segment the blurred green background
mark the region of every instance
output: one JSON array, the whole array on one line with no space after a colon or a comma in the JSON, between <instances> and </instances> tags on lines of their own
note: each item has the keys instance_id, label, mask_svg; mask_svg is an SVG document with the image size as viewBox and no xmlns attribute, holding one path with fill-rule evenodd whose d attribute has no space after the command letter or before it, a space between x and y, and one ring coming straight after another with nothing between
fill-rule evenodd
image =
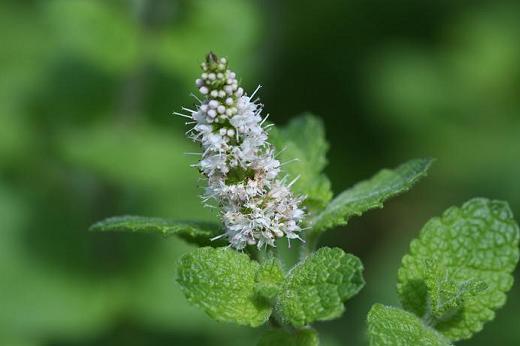
<instances>
[{"instance_id":1,"label":"blurred green background","mask_svg":"<svg viewBox=\"0 0 520 346\"><path fill-rule=\"evenodd\" d=\"M223 0L74 0L24 1L0 1L0 279L0 346L158 345L253 345L262 331L213 322L200 311L188 305L174 281L175 261L190 248L181 241L130 234L91 234L86 231L92 222L117 213L204 219L215 217L200 206L198 173L188 166L193 160L182 153L198 149L184 137L184 122L170 113L194 102L190 97L200 61L209 49L228 57L249 91L262 83L260 95L272 120L281 125L301 112L311 111L323 118L331 145L328 170L336 193L385 166L391 167L412 157L432 156L438 159L429 176L411 192L337 230L328 233L322 242L340 246L360 257L365 262L367 285L360 295L348 303L342 319L316 325L324 345L366 345L365 316L373 302L399 305L395 289L397 267L410 242L427 219L476 195L507 200L520 218L520 2L512 1L271 0L267 1ZM520 284L511 291L507 306L472 340L459 345L519 345Z\"/></svg>"}]
</instances>

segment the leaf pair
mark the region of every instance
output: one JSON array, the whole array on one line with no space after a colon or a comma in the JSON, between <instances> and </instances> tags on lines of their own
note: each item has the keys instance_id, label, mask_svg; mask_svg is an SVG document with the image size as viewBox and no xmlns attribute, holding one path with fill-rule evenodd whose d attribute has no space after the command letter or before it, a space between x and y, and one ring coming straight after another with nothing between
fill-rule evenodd
<instances>
[{"instance_id":1,"label":"leaf pair","mask_svg":"<svg viewBox=\"0 0 520 346\"><path fill-rule=\"evenodd\" d=\"M204 247L187 254L181 258L178 268L178 281L187 299L194 305L203 309L212 319L256 327L266 322L275 308L279 318L295 327L300 328L316 321L327 320L340 316L344 309L343 303L358 292L364 285L362 274L363 268L360 260L338 248L322 248L297 265L285 276L282 270L279 261L273 258L260 264L250 259L247 255L228 248L218 248Z\"/></svg>"},{"instance_id":2,"label":"leaf pair","mask_svg":"<svg viewBox=\"0 0 520 346\"><path fill-rule=\"evenodd\" d=\"M371 310L368 317L370 340L372 346L413 345L423 344L434 345L448 345L453 341L470 338L473 334L481 330L484 324L494 318L496 310L505 304L507 290L511 288L513 281L512 273L519 259L519 230L507 203L480 198L476 198L465 203L461 208L453 207L449 209L440 217L431 219L423 228L418 239L412 241L409 254L404 257L398 276L398 291L404 310L376 305Z\"/></svg>"},{"instance_id":3,"label":"leaf pair","mask_svg":"<svg viewBox=\"0 0 520 346\"><path fill-rule=\"evenodd\" d=\"M282 162L284 172L290 180L296 180L292 188L295 192L306 196L305 205L307 209L308 238L315 238L327 229L346 224L352 216L358 216L371 209L381 207L385 200L408 190L426 173L432 163L432 159L420 159L412 160L392 170L384 169L366 181L360 182L330 201L333 196L328 178L322 172L327 162L326 158L327 144L323 125L319 118L307 114L293 120L283 129L273 128L270 137L279 152L278 157ZM208 245L215 246L223 245L225 241L211 242L210 239L224 233L219 225L202 222L183 222L135 216L121 216L107 219L96 224L90 229L97 231L124 231L162 234L166 236L176 235L192 243L202 246Z\"/></svg>"}]
</instances>

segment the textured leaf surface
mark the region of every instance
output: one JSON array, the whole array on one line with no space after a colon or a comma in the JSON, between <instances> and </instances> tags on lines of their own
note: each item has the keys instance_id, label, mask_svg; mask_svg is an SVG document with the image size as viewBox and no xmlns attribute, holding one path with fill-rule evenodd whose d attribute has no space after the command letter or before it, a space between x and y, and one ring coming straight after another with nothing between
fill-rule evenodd
<instances>
[{"instance_id":1,"label":"textured leaf surface","mask_svg":"<svg viewBox=\"0 0 520 346\"><path fill-rule=\"evenodd\" d=\"M409 254L404 257L399 272L398 289L403 306L431 323L435 328L454 341L467 338L482 329L484 323L494 318L495 311L505 303L507 291L511 288L513 281L512 273L519 259L519 231L509 207L505 202L477 198L466 202L461 208L453 207L444 212L442 216L430 220L423 228L418 239L412 241Z\"/></svg>"},{"instance_id":2,"label":"textured leaf surface","mask_svg":"<svg viewBox=\"0 0 520 346\"><path fill-rule=\"evenodd\" d=\"M257 345L260 346L318 346L319 342L317 333L311 329L304 329L291 332L287 332L282 330L271 330L266 332L261 338Z\"/></svg>"},{"instance_id":3,"label":"textured leaf surface","mask_svg":"<svg viewBox=\"0 0 520 346\"><path fill-rule=\"evenodd\" d=\"M255 290L255 277L260 265L256 262L251 260L247 255L228 248L219 248L203 247L183 256L179 263L177 280L181 286L183 292L189 302L202 309L212 318L219 321L234 322L241 325L248 325L254 327L261 325L268 319L271 313L271 306L257 296Z\"/></svg>"},{"instance_id":4,"label":"textured leaf surface","mask_svg":"<svg viewBox=\"0 0 520 346\"><path fill-rule=\"evenodd\" d=\"M176 221L159 218L136 216L115 216L99 222L91 226L90 230L98 232L127 232L150 233L155 233L164 236L169 236L176 235L184 239L189 242L199 245L212 245L214 246L221 245L223 241L211 241L210 239L225 232L216 224L208 222Z\"/></svg>"},{"instance_id":5,"label":"textured leaf surface","mask_svg":"<svg viewBox=\"0 0 520 346\"><path fill-rule=\"evenodd\" d=\"M330 248L324 247L308 257L301 263L294 267L288 275L279 297L278 307L284 319L297 328L319 320L327 320L339 317L344 312L344 302L359 292L364 285L364 280L362 275L363 267L361 261L356 257L338 248Z\"/></svg>"},{"instance_id":6,"label":"textured leaf surface","mask_svg":"<svg viewBox=\"0 0 520 346\"><path fill-rule=\"evenodd\" d=\"M436 262L430 261L426 261L424 271L426 289L428 293L428 315L426 319L428 323L433 325L440 321L446 320L446 318L450 318L458 313L460 309L463 309L465 301L487 289L487 283L477 280L467 280L460 282L451 279L449 272L445 267L439 266Z\"/></svg>"},{"instance_id":7,"label":"textured leaf surface","mask_svg":"<svg viewBox=\"0 0 520 346\"><path fill-rule=\"evenodd\" d=\"M332 197L330 182L326 176L321 173L327 163L326 154L328 147L325 137L325 133L323 124L320 119L310 114L306 114L292 120L285 128L279 129L274 128L270 134L270 139L280 153L278 158L282 163L297 159L283 166L283 172L288 175L290 181L299 176L299 180L292 186L292 190L296 192L307 196L305 203L308 208L312 211L324 208L328 202Z\"/></svg>"},{"instance_id":8,"label":"textured leaf surface","mask_svg":"<svg viewBox=\"0 0 520 346\"><path fill-rule=\"evenodd\" d=\"M397 308L384 306L376 303L369 312L368 317L368 324L369 344L372 346L447 346L451 345L450 341L445 337L433 329L427 326L416 316L406 311Z\"/></svg>"},{"instance_id":9,"label":"textured leaf surface","mask_svg":"<svg viewBox=\"0 0 520 346\"><path fill-rule=\"evenodd\" d=\"M384 169L379 172L370 179L359 183L338 195L320 214L315 217L312 223L314 232L319 232L329 228L347 223L351 216L359 216L370 209L382 207L385 200L409 190L419 179L425 176L432 162L432 159L415 159L401 165L394 170Z\"/></svg>"},{"instance_id":10,"label":"textured leaf surface","mask_svg":"<svg viewBox=\"0 0 520 346\"><path fill-rule=\"evenodd\" d=\"M284 280L284 274L280 264L279 260L275 258L271 258L261 264L259 269L256 274L255 281L256 283L255 288L258 295L270 301L274 299L281 289L281 286Z\"/></svg>"}]
</instances>

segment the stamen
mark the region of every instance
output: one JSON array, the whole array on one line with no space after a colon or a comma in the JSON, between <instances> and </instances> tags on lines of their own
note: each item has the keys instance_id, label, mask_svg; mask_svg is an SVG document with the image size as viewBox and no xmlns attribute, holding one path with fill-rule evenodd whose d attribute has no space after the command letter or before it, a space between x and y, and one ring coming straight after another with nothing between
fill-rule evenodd
<instances>
[{"instance_id":1,"label":"stamen","mask_svg":"<svg viewBox=\"0 0 520 346\"><path fill-rule=\"evenodd\" d=\"M178 112L174 112L171 114L183 117L190 119L194 119L192 117Z\"/></svg>"},{"instance_id":2,"label":"stamen","mask_svg":"<svg viewBox=\"0 0 520 346\"><path fill-rule=\"evenodd\" d=\"M280 164L280 167L285 165L288 164L292 163L293 162L299 161L299 159L297 158L293 158L295 159L292 159Z\"/></svg>"},{"instance_id":3,"label":"stamen","mask_svg":"<svg viewBox=\"0 0 520 346\"><path fill-rule=\"evenodd\" d=\"M257 92L258 92L261 87L261 85L258 85L254 92L251 94L250 99L252 99Z\"/></svg>"},{"instance_id":4,"label":"stamen","mask_svg":"<svg viewBox=\"0 0 520 346\"><path fill-rule=\"evenodd\" d=\"M190 96L191 96L196 99L199 103L203 103L195 94L191 93L190 92Z\"/></svg>"},{"instance_id":5,"label":"stamen","mask_svg":"<svg viewBox=\"0 0 520 346\"><path fill-rule=\"evenodd\" d=\"M182 110L187 111L193 114L194 113L198 112L197 111L189 109L190 108L182 107Z\"/></svg>"},{"instance_id":6,"label":"stamen","mask_svg":"<svg viewBox=\"0 0 520 346\"><path fill-rule=\"evenodd\" d=\"M288 187L290 187L300 179L301 175L298 175L297 177L290 182L287 186Z\"/></svg>"},{"instance_id":7,"label":"stamen","mask_svg":"<svg viewBox=\"0 0 520 346\"><path fill-rule=\"evenodd\" d=\"M224 233L222 234L217 236L210 239L210 241L214 241L222 238L226 236L226 233Z\"/></svg>"},{"instance_id":8,"label":"stamen","mask_svg":"<svg viewBox=\"0 0 520 346\"><path fill-rule=\"evenodd\" d=\"M286 146L284 146L279 152L274 155L275 159L276 158L281 154L286 151L288 147Z\"/></svg>"},{"instance_id":9,"label":"stamen","mask_svg":"<svg viewBox=\"0 0 520 346\"><path fill-rule=\"evenodd\" d=\"M262 126L265 121L269 118L270 114L268 113L260 123L259 125Z\"/></svg>"}]
</instances>

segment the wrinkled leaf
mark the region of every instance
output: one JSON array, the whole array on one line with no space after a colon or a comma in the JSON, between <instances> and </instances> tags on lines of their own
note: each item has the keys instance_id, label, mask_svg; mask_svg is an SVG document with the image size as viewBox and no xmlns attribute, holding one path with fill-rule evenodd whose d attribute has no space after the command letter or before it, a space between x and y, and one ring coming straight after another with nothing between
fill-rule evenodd
<instances>
[{"instance_id":1,"label":"wrinkled leaf","mask_svg":"<svg viewBox=\"0 0 520 346\"><path fill-rule=\"evenodd\" d=\"M393 170L387 169L383 169L367 181L360 182L337 196L323 211L312 220L313 232L320 232L333 227L346 224L352 216L359 216L370 209L382 207L385 200L409 190L418 180L425 176L432 163L433 159L415 159L401 165Z\"/></svg>"},{"instance_id":2,"label":"wrinkled leaf","mask_svg":"<svg viewBox=\"0 0 520 346\"><path fill-rule=\"evenodd\" d=\"M445 337L433 329L427 326L416 316L406 311L397 308L384 306L380 304L375 304L368 313L368 326L369 342L370 346L418 346L422 345L435 346L447 346L451 345L450 341Z\"/></svg>"},{"instance_id":3,"label":"wrinkled leaf","mask_svg":"<svg viewBox=\"0 0 520 346\"><path fill-rule=\"evenodd\" d=\"M497 309L504 305L507 292L513 284L512 272L517 264L519 256L519 230L507 203L480 198L467 201L462 207L452 207L445 211L442 216L431 219L423 228L418 239L412 241L409 254L404 257L399 272L398 289L403 306L426 320L439 331L454 341L468 338L482 329L484 323L493 319Z\"/></svg>"},{"instance_id":4,"label":"wrinkled leaf","mask_svg":"<svg viewBox=\"0 0 520 346\"><path fill-rule=\"evenodd\" d=\"M90 231L101 232L124 232L155 233L166 237L176 235L191 243L199 245L210 245L214 246L221 245L223 241L211 241L210 239L225 232L216 224L208 222L176 221L153 217L133 216L115 216L98 222L90 227Z\"/></svg>"},{"instance_id":5,"label":"wrinkled leaf","mask_svg":"<svg viewBox=\"0 0 520 346\"><path fill-rule=\"evenodd\" d=\"M252 261L246 254L238 252L230 248L219 248L203 247L183 256L179 263L177 280L181 287L184 294L189 302L205 311L210 317L218 321L232 322L242 325L256 327L268 320L272 310L271 305L256 295L255 278L260 266L257 261Z\"/></svg>"},{"instance_id":6,"label":"wrinkled leaf","mask_svg":"<svg viewBox=\"0 0 520 346\"><path fill-rule=\"evenodd\" d=\"M432 325L436 324L437 322L453 316L463 309L465 300L474 296L487 289L487 284L482 281L469 279L469 280L458 282L451 279L449 271L445 268L432 261L426 261L424 270L425 274L425 284L428 294L428 311L427 322Z\"/></svg>"},{"instance_id":7,"label":"wrinkled leaf","mask_svg":"<svg viewBox=\"0 0 520 346\"><path fill-rule=\"evenodd\" d=\"M280 264L279 260L275 258L271 258L261 264L259 269L256 274L255 281L256 282L255 289L257 293L260 297L263 297L269 301L273 300L279 292L282 284L284 280L284 274Z\"/></svg>"},{"instance_id":8,"label":"wrinkled leaf","mask_svg":"<svg viewBox=\"0 0 520 346\"><path fill-rule=\"evenodd\" d=\"M313 322L321 320L329 320L341 316L344 310L344 302L359 292L364 285L364 280L362 275L363 267L361 261L356 257L338 248L331 248L323 247L308 257L304 261L293 268L287 277L279 297L278 308L283 318L295 327L301 327Z\"/></svg>"}]
</instances>

